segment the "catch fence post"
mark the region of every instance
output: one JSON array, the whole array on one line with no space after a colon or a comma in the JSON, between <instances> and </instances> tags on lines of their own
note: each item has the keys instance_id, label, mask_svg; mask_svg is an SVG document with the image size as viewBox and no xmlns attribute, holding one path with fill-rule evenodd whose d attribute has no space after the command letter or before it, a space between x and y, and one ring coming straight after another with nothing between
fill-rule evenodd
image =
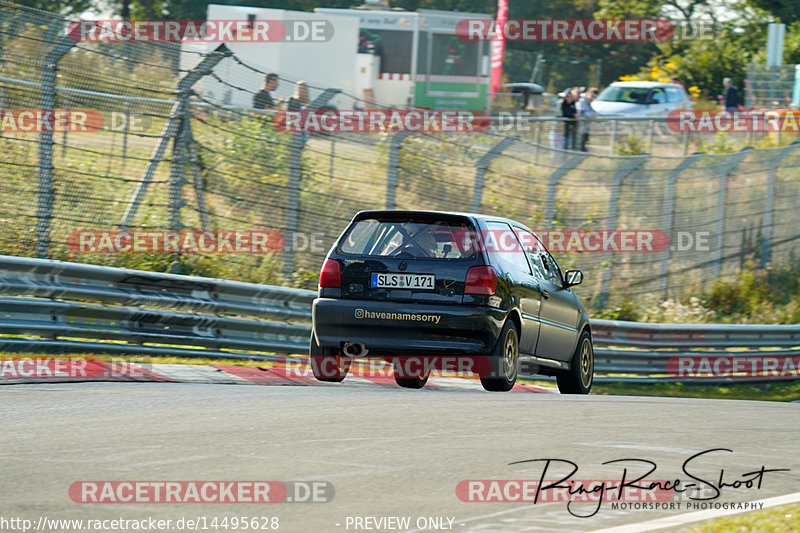
<instances>
[{"instance_id":1,"label":"catch fence post","mask_svg":"<svg viewBox=\"0 0 800 533\"><path fill-rule=\"evenodd\" d=\"M760 267L765 268L770 259L771 251L771 243L773 224L773 215L775 191L775 182L777 169L783 159L790 155L791 152L800 147L800 141L795 141L781 150L778 154L771 158L768 164L768 174L765 197L764 216L762 220L762 243Z\"/></svg>"},{"instance_id":2,"label":"catch fence post","mask_svg":"<svg viewBox=\"0 0 800 533\"><path fill-rule=\"evenodd\" d=\"M231 52L224 43L208 55L179 81L177 88L178 100L172 107L168 121L163 130L160 139L153 151L144 174L134 191L128 207L125 212L119 225L122 230L130 227L145 196L149 184L153 179L159 163L163 161L163 156L170 139L174 140L175 150L185 149L185 141L177 141L182 133L182 126L187 119L186 111L188 104L188 99L192 92L192 88L197 81L211 73L214 67L225 58L231 56ZM170 200L172 200L173 172L177 172L176 163L177 159L183 160L186 154L172 153L173 168L170 175ZM170 220L175 215L170 204Z\"/></svg>"},{"instance_id":3,"label":"catch fence post","mask_svg":"<svg viewBox=\"0 0 800 533\"><path fill-rule=\"evenodd\" d=\"M615 146L617 135L617 124L618 118L611 118L611 130L610 149L609 154L614 156L615 152Z\"/></svg>"},{"instance_id":4,"label":"catch fence post","mask_svg":"<svg viewBox=\"0 0 800 533\"><path fill-rule=\"evenodd\" d=\"M45 258L49 257L50 239L50 223L52 216L53 192L53 133L51 128L43 128L40 135L39 164L39 177L37 191L37 213L35 254L37 258ZM46 55L43 61L41 80L41 93L40 108L42 113L54 112L56 94L55 90L57 65L60 60L76 43L75 32L80 28L76 24L69 35L65 35Z\"/></svg>"},{"instance_id":5,"label":"catch fence post","mask_svg":"<svg viewBox=\"0 0 800 533\"><path fill-rule=\"evenodd\" d=\"M401 131L393 134L390 140L387 167L387 186L385 204L385 209L395 209L396 205L396 191L398 183L399 161L399 152L401 148L403 140L409 136L411 132Z\"/></svg>"},{"instance_id":6,"label":"catch fence post","mask_svg":"<svg viewBox=\"0 0 800 533\"><path fill-rule=\"evenodd\" d=\"M480 212L481 206L485 175L486 170L492 161L502 153L505 149L518 140L518 137L512 136L506 136L494 145L477 161L476 166L475 181L473 191L473 197L471 207L472 212L476 213Z\"/></svg>"},{"instance_id":7,"label":"catch fence post","mask_svg":"<svg viewBox=\"0 0 800 533\"><path fill-rule=\"evenodd\" d=\"M283 260L283 269L282 273L285 281L290 282L295 269L295 253L293 247L295 240L295 234L298 230L298 226L300 206L300 189L302 174L302 153L304 141L304 132L292 132L289 143L289 178L287 190L287 200L285 212L285 230L284 241L288 244L284 247ZM317 111L327 104L341 90L328 88L307 106L308 111Z\"/></svg>"},{"instance_id":8,"label":"catch fence post","mask_svg":"<svg viewBox=\"0 0 800 533\"><path fill-rule=\"evenodd\" d=\"M550 228L555 217L555 209L557 186L559 180L571 170L577 166L587 157L588 153L577 153L572 155L548 177L548 184L546 196L545 217L545 222Z\"/></svg>"},{"instance_id":9,"label":"catch fence post","mask_svg":"<svg viewBox=\"0 0 800 533\"><path fill-rule=\"evenodd\" d=\"M168 185L168 200L167 204L169 229L173 231L181 231L184 226L181 219L181 209L186 203L183 197L183 187L186 182L185 176L187 160L187 150L189 142L189 119L187 111L188 100L181 110L183 118L180 120L173 144Z\"/></svg>"},{"instance_id":10,"label":"catch fence post","mask_svg":"<svg viewBox=\"0 0 800 533\"><path fill-rule=\"evenodd\" d=\"M643 162L647 160L649 154L642 154L640 155L631 157L622 163L611 178L609 203L608 212L606 223L606 230L613 231L617 228L619 196L621 185L624 179L641 166ZM603 263L607 266L602 270L601 281L601 287L597 307L602 308L608 300L613 264L611 251L604 251Z\"/></svg>"},{"instance_id":11,"label":"catch fence post","mask_svg":"<svg viewBox=\"0 0 800 533\"><path fill-rule=\"evenodd\" d=\"M205 190L202 178L202 167L197 150L196 143L194 139L189 120L190 112L187 107L187 117L185 123L189 126L187 134L188 138L188 162L190 166L190 176L194 191L203 231L210 230L209 213L205 199Z\"/></svg>"},{"instance_id":12,"label":"catch fence post","mask_svg":"<svg viewBox=\"0 0 800 533\"><path fill-rule=\"evenodd\" d=\"M671 239L674 221L675 199L675 188L676 182L681 173L693 165L702 154L697 153L684 158L678 166L671 170L667 176L667 185L664 202L662 208L662 222L665 236ZM669 265L671 257L671 252L672 242L666 248L660 252L659 292L663 293L664 300L668 297L669 281Z\"/></svg>"},{"instance_id":13,"label":"catch fence post","mask_svg":"<svg viewBox=\"0 0 800 533\"><path fill-rule=\"evenodd\" d=\"M5 110L6 106L5 102L6 90L4 82L0 82L0 111ZM4 137L3 136L3 130L4 129L0 128L0 138Z\"/></svg>"},{"instance_id":14,"label":"catch fence post","mask_svg":"<svg viewBox=\"0 0 800 533\"><path fill-rule=\"evenodd\" d=\"M722 261L724 242L724 238L727 185L728 178L731 173L753 147L746 147L738 152L731 155L724 164L720 167L720 171L717 177L717 193L715 233L716 240L716 244L713 256L712 279L718 279L722 272Z\"/></svg>"},{"instance_id":15,"label":"catch fence post","mask_svg":"<svg viewBox=\"0 0 800 533\"><path fill-rule=\"evenodd\" d=\"M126 101L124 105L125 124L124 124L122 144L122 168L124 168L126 164L127 156L127 145L129 128L130 118L130 102Z\"/></svg>"}]
</instances>

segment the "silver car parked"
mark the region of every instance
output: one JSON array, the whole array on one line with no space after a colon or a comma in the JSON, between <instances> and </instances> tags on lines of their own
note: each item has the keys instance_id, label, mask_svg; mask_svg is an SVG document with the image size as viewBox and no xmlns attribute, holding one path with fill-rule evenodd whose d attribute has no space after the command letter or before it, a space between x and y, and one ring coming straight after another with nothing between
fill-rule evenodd
<instances>
[{"instance_id":1,"label":"silver car parked","mask_svg":"<svg viewBox=\"0 0 800 533\"><path fill-rule=\"evenodd\" d=\"M673 111L693 108L692 103L683 85L669 83L638 81L615 82L603 90L592 103L592 107L599 116L625 115L664 117Z\"/></svg>"}]
</instances>

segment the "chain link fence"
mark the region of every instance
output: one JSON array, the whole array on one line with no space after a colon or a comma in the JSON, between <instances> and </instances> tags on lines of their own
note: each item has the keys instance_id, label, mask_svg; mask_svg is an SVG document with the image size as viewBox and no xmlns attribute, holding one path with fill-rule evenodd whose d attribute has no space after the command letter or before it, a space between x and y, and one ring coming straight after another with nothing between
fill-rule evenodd
<instances>
[{"instance_id":1,"label":"chain link fence","mask_svg":"<svg viewBox=\"0 0 800 533\"><path fill-rule=\"evenodd\" d=\"M753 109L768 109L797 107L798 103L793 101L798 69L797 65L780 65L776 66L757 64L750 64L748 68L748 78L745 82L742 95L747 106Z\"/></svg>"},{"instance_id":2,"label":"chain link fence","mask_svg":"<svg viewBox=\"0 0 800 533\"><path fill-rule=\"evenodd\" d=\"M183 50L175 43L83 43L67 37L68 22L56 16L0 1L0 108L4 109L0 154L2 208L0 212L0 253L313 288L323 256L357 210L385 208L478 211L512 217L543 233L558 230L584 238L587 232L632 230L668 235L669 245L650 251L619 252L604 246L589 253L584 243L553 250L562 267L584 269L582 296L599 306L611 297L676 296L711 281L733 275L749 260L764 266L792 258L800 242L800 144L726 154L650 155L608 155L589 144L589 153L554 148L549 136L561 123L539 123L528 131L491 131L467 133L289 133L273 126L274 111L235 107L201 90L205 79L253 99L252 75L260 79L268 72L244 62L223 45L210 52ZM86 253L76 245L76 234L125 231L145 232L192 231L267 231L282 237L281 246L270 253ZM102 117L93 127L27 130L6 122L10 111L64 111ZM311 108L325 106L338 91L310 83ZM289 97L297 80L281 76L278 96ZM644 139L654 148L660 141L654 132ZM354 105L374 105L348 94Z\"/></svg>"}]
</instances>

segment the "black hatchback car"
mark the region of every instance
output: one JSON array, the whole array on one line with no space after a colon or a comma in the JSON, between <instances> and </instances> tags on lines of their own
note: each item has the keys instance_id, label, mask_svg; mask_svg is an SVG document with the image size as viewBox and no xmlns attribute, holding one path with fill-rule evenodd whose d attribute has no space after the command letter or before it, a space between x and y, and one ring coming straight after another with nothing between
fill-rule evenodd
<instances>
[{"instance_id":1,"label":"black hatchback car","mask_svg":"<svg viewBox=\"0 0 800 533\"><path fill-rule=\"evenodd\" d=\"M593 384L594 358L590 326L586 311L572 288L582 282L582 271L569 269L564 273L536 235L528 227L509 219L485 215L444 212L387 210L359 212L329 252L321 270L318 296L313 303L313 327L309 352L315 377L322 381L341 381L346 376L353 358L376 357L394 363L394 378L401 387L422 388L429 377L430 366L422 364L414 375L403 371L402 358L419 357L479 360L486 363L474 365L486 390L507 391L513 387L522 366L529 373L555 375L561 393L588 394Z\"/></svg>"}]
</instances>

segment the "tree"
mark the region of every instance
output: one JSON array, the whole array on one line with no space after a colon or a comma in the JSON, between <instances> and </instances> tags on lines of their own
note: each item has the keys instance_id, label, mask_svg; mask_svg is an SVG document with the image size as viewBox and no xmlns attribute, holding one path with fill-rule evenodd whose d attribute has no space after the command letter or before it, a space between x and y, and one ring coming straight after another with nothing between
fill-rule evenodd
<instances>
[{"instance_id":1,"label":"tree","mask_svg":"<svg viewBox=\"0 0 800 533\"><path fill-rule=\"evenodd\" d=\"M312 11L316 7L330 7L349 8L355 3L351 0L224 0L218 1L204 0L115 0L115 11L125 19L145 20L154 19L201 20L206 18L208 5L212 3L263 8L270 8L303 11ZM128 16L124 15L127 6Z\"/></svg>"},{"instance_id":2,"label":"tree","mask_svg":"<svg viewBox=\"0 0 800 533\"><path fill-rule=\"evenodd\" d=\"M795 0L750 0L750 4L771 14L784 23L789 24L800 22L800 3Z\"/></svg>"},{"instance_id":3,"label":"tree","mask_svg":"<svg viewBox=\"0 0 800 533\"><path fill-rule=\"evenodd\" d=\"M94 0L25 0L24 6L42 10L57 13L64 16L78 14L94 6Z\"/></svg>"},{"instance_id":4,"label":"tree","mask_svg":"<svg viewBox=\"0 0 800 533\"><path fill-rule=\"evenodd\" d=\"M711 39L669 40L655 44L656 52L637 71L630 69L631 78L645 79L678 77L687 87L695 86L708 98L716 101L716 95L722 91L721 84L723 78L730 77L741 87L743 79L747 77L747 67L763 53L766 31L769 14L744 0L734 0L721 9L710 0L668 1L642 0L600 0L603 7L597 14L600 19L610 15L616 18L641 16L645 14L670 17L690 24L712 26Z\"/></svg>"}]
</instances>

